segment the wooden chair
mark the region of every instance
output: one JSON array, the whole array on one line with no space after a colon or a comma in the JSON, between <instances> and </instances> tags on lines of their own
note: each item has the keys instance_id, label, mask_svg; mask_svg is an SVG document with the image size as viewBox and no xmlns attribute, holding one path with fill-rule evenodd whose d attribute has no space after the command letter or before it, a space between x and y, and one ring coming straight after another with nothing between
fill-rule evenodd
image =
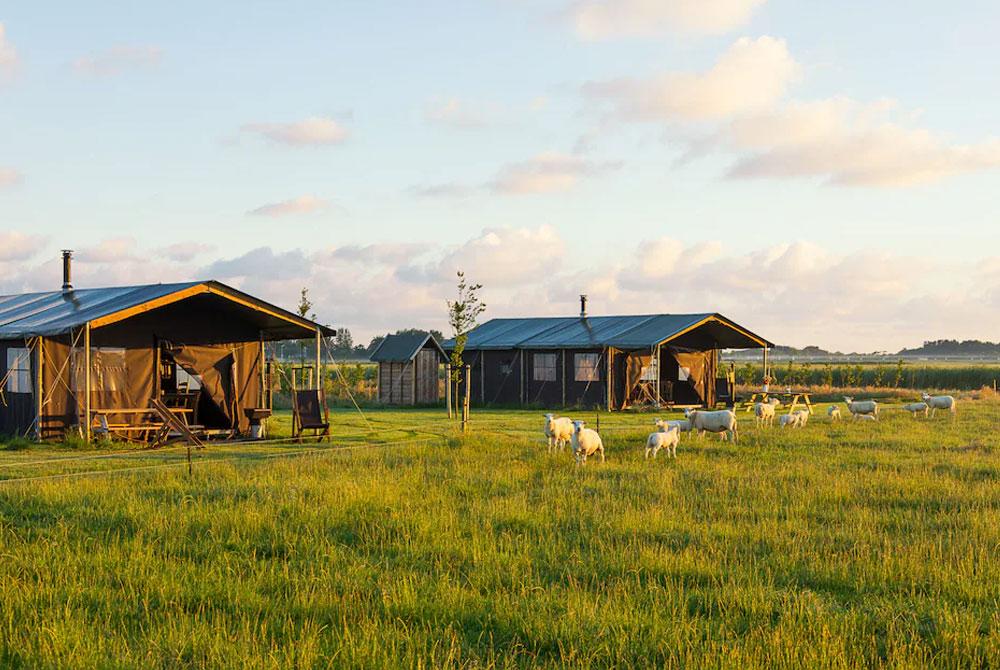
<instances>
[{"instance_id":1,"label":"wooden chair","mask_svg":"<svg viewBox=\"0 0 1000 670\"><path fill-rule=\"evenodd\" d=\"M302 442L304 430L313 430L317 442L321 442L323 438L330 436L330 428L329 411L325 401L325 396L320 389L298 390L292 389L293 420L292 431L293 437Z\"/></svg>"}]
</instances>

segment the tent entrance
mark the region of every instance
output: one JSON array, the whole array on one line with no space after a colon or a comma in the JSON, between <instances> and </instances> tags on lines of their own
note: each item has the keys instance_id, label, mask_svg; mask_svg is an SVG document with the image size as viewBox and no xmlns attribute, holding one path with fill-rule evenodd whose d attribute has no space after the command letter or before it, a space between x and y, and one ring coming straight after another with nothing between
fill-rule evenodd
<instances>
[{"instance_id":1,"label":"tent entrance","mask_svg":"<svg viewBox=\"0 0 1000 670\"><path fill-rule=\"evenodd\" d=\"M161 348L160 359L160 392L165 397L197 394L194 421L208 429L238 429L239 417L234 371L235 357L229 348L202 346L173 346L165 343Z\"/></svg>"}]
</instances>

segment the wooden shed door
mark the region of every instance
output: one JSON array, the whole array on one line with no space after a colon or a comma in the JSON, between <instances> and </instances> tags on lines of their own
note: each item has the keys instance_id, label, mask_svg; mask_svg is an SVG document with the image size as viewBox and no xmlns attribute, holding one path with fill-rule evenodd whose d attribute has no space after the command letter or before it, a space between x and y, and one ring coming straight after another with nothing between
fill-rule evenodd
<instances>
[{"instance_id":1,"label":"wooden shed door","mask_svg":"<svg viewBox=\"0 0 1000 670\"><path fill-rule=\"evenodd\" d=\"M439 396L438 389L439 356L434 350L424 349L419 352L415 358L416 366L416 402L420 404L437 402Z\"/></svg>"}]
</instances>

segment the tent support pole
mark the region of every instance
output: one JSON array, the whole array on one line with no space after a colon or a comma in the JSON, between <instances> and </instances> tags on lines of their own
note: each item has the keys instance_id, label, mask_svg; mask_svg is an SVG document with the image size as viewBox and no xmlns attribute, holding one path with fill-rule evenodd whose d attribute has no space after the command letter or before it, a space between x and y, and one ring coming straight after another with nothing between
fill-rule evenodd
<instances>
[{"instance_id":1,"label":"tent support pole","mask_svg":"<svg viewBox=\"0 0 1000 670\"><path fill-rule=\"evenodd\" d=\"M606 405L608 413L612 411L613 361L613 349L609 347L607 348L606 365L607 369L606 376Z\"/></svg>"},{"instance_id":2,"label":"tent support pole","mask_svg":"<svg viewBox=\"0 0 1000 670\"><path fill-rule=\"evenodd\" d=\"M84 440L89 445L91 441L91 336L90 321L84 324L84 369L85 373L84 394Z\"/></svg>"},{"instance_id":3,"label":"tent support pole","mask_svg":"<svg viewBox=\"0 0 1000 670\"><path fill-rule=\"evenodd\" d=\"M660 357L660 346L658 343L654 350L653 354L655 357L655 362L654 362L656 374L655 380L656 386L656 391L655 395L657 408L659 408L661 404L661 390Z\"/></svg>"},{"instance_id":4,"label":"tent support pole","mask_svg":"<svg viewBox=\"0 0 1000 670\"><path fill-rule=\"evenodd\" d=\"M518 354L520 358L520 371L519 390L520 404L524 407L525 401L525 364L524 351L519 349Z\"/></svg>"},{"instance_id":5,"label":"tent support pole","mask_svg":"<svg viewBox=\"0 0 1000 670\"><path fill-rule=\"evenodd\" d=\"M322 389L322 381L323 375L321 370L322 358L321 353L322 335L321 331L318 327L316 330L315 343L315 370L316 374L315 381L315 388L318 390Z\"/></svg>"},{"instance_id":6,"label":"tent support pole","mask_svg":"<svg viewBox=\"0 0 1000 670\"><path fill-rule=\"evenodd\" d=\"M35 423L35 440L41 443L42 439L43 388L43 339L37 336L35 346L36 368L35 409L36 414Z\"/></svg>"},{"instance_id":7,"label":"tent support pole","mask_svg":"<svg viewBox=\"0 0 1000 670\"><path fill-rule=\"evenodd\" d=\"M566 349L561 349L561 368L560 373L562 400L562 407L565 408L567 400L566 395Z\"/></svg>"},{"instance_id":8,"label":"tent support pole","mask_svg":"<svg viewBox=\"0 0 1000 670\"><path fill-rule=\"evenodd\" d=\"M767 378L769 374L768 370L769 362L769 349L765 345L763 352L763 377Z\"/></svg>"}]
</instances>

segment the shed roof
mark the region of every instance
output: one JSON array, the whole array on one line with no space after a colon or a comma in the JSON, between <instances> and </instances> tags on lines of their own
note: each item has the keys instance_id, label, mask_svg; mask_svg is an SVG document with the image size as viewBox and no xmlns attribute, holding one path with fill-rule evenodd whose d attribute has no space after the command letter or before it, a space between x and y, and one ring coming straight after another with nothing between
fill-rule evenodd
<instances>
[{"instance_id":1,"label":"shed roof","mask_svg":"<svg viewBox=\"0 0 1000 670\"><path fill-rule=\"evenodd\" d=\"M407 362L413 360L419 351L429 344L437 351L442 358L446 358L446 354L439 343L432 335L424 333L401 333L403 334L387 335L369 357L372 362Z\"/></svg>"},{"instance_id":2,"label":"shed roof","mask_svg":"<svg viewBox=\"0 0 1000 670\"><path fill-rule=\"evenodd\" d=\"M473 350L595 348L612 347L625 350L650 348L697 331L702 340L720 348L771 348L773 344L717 313L699 313L695 314L676 314L570 317L501 318L491 320L470 331L466 349ZM442 344L447 349L454 347L454 340L448 340Z\"/></svg>"},{"instance_id":3,"label":"shed roof","mask_svg":"<svg viewBox=\"0 0 1000 670\"><path fill-rule=\"evenodd\" d=\"M274 337L300 337L319 328L326 335L336 334L332 330L215 281L188 282L117 287L78 289L0 296L0 339L18 339L35 336L53 336L67 333L88 323L94 328L121 321L135 315L198 295L208 294L224 301L237 304L252 311L257 315L263 329L271 333Z\"/></svg>"}]
</instances>

